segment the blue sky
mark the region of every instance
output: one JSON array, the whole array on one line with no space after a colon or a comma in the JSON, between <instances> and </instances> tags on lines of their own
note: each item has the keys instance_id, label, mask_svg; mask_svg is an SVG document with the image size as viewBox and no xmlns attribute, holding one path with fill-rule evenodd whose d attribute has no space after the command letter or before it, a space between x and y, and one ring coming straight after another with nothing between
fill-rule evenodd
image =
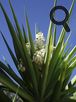
<instances>
[{"instance_id":1,"label":"blue sky","mask_svg":"<svg viewBox=\"0 0 76 102\"><path fill-rule=\"evenodd\" d=\"M25 8L28 13L29 20L30 24L33 37L34 37L35 29L35 25L36 23L39 27L40 31L42 31L44 33L45 37L47 36L48 28L50 19L49 15L50 11L51 10L53 6L54 0L11 0L13 6L17 16L18 20L20 24L20 27L23 23L25 25L24 9L25 11ZM70 28L72 33L69 43L70 44L72 44L72 48L75 44L76 46L76 19L75 21L76 17L76 2L71 16L71 17L69 25ZM2 30L12 50L14 51L14 50L11 37L7 26L2 12L0 8L0 30ZM2 55L4 55L7 60L14 69L14 65L8 52L1 36L0 34L0 59L3 61ZM8 0L0 0L4 6L13 24L13 20L11 12L9 7ZM58 1L57 5L61 5L65 6L69 11L69 9L73 0L58 0ZM59 19L66 17L64 15L64 12L60 11L57 11L59 12L56 12L56 16L58 20ZM58 32L57 38L60 33L62 26L57 26L57 34ZM75 74L76 72L75 70L73 74ZM69 34L68 32L67 35Z\"/></svg>"}]
</instances>

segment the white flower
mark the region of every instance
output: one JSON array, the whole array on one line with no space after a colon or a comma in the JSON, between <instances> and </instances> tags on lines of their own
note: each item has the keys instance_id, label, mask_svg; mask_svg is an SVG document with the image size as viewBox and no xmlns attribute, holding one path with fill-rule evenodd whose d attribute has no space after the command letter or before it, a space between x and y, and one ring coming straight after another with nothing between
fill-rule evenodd
<instances>
[{"instance_id":1,"label":"white flower","mask_svg":"<svg viewBox=\"0 0 76 102\"><path fill-rule=\"evenodd\" d=\"M33 55L33 60L36 64L41 65L42 65L44 61L45 49L41 49L41 50L35 52L34 57Z\"/></svg>"},{"instance_id":2,"label":"white flower","mask_svg":"<svg viewBox=\"0 0 76 102\"><path fill-rule=\"evenodd\" d=\"M40 32L36 34L36 40L40 40L45 41L45 40L44 36L42 32Z\"/></svg>"},{"instance_id":3,"label":"white flower","mask_svg":"<svg viewBox=\"0 0 76 102\"><path fill-rule=\"evenodd\" d=\"M44 48L44 44L45 40L44 36L42 32L40 32L36 34L35 44L37 49L41 49Z\"/></svg>"}]
</instances>

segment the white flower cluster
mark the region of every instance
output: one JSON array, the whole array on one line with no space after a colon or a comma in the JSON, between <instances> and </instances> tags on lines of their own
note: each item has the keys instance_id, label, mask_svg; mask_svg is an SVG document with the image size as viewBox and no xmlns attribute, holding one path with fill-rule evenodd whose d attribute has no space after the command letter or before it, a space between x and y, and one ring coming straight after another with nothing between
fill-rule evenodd
<instances>
[{"instance_id":1,"label":"white flower cluster","mask_svg":"<svg viewBox=\"0 0 76 102\"><path fill-rule=\"evenodd\" d=\"M45 50L45 46L44 42L45 44L45 39L43 33L41 32L37 33L36 36L35 43L36 51L33 56L33 60L36 64L41 65L42 65L44 61Z\"/></svg>"},{"instance_id":2,"label":"white flower cluster","mask_svg":"<svg viewBox=\"0 0 76 102\"><path fill-rule=\"evenodd\" d=\"M40 32L36 34L35 45L36 45L36 49L40 49L44 48L44 44L45 40L44 36L42 32Z\"/></svg>"},{"instance_id":3,"label":"white flower cluster","mask_svg":"<svg viewBox=\"0 0 76 102\"><path fill-rule=\"evenodd\" d=\"M43 64L45 52L45 49L41 49L41 50L35 52L34 57L33 55L33 60L36 64L41 65Z\"/></svg>"},{"instance_id":4,"label":"white flower cluster","mask_svg":"<svg viewBox=\"0 0 76 102\"><path fill-rule=\"evenodd\" d=\"M35 46L35 52L33 56L33 62L34 62L39 65L42 65L44 60L45 50L45 40L44 36L42 32L40 32L36 34L34 46ZM28 43L30 42L26 43L26 47L29 54L30 56L30 43ZM21 64L20 66L22 67Z\"/></svg>"}]
</instances>

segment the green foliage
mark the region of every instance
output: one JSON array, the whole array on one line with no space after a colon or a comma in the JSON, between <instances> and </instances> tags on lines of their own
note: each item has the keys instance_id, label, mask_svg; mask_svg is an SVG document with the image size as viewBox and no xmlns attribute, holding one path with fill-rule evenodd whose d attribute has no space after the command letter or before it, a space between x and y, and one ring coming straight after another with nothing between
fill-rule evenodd
<instances>
[{"instance_id":1,"label":"green foliage","mask_svg":"<svg viewBox=\"0 0 76 102\"><path fill-rule=\"evenodd\" d=\"M0 32L1 34L8 50L13 61L21 77L17 76L13 69L5 59L5 65L1 60L0 63L0 83L2 83L2 85L0 85L0 91L1 101L6 102L11 102L12 100L7 97L4 93L4 90L11 90L8 92L13 92L20 97L23 101L24 102L66 102L76 102L75 96L74 94L76 91L76 79L73 83L70 81L70 77L73 71L76 67L76 55L75 57L76 49L76 45L68 54L68 50L65 51L70 35L68 37L66 41L64 40L66 36L66 32L64 28L63 28L61 32L58 40L56 44L56 25L55 25L50 21L46 44L45 46L42 46L42 49L36 49L36 46L35 41L33 41L29 23L27 15L26 16L26 22L28 33L28 38L24 27L22 24L22 31L21 29L18 22L17 18L11 3L10 0L9 1L10 7L12 12L16 28L13 27L12 23L9 18L2 4L0 2L0 7L3 13L11 35L16 56L15 56L1 30ZM38 65L38 63L35 63L34 56L40 57L42 57L36 54L41 54L37 51L41 51L45 50L45 52L43 61L42 65ZM72 4L69 11L70 17L74 6L75 0L73 0ZM29 43L30 47L29 52L27 46ZM57 0L54 1L54 6L56 5L57 1ZM13 102L16 100L16 95L13 100ZM37 41L40 41L39 37L38 39L37 37ZM43 41L39 43L41 44L42 43L43 45ZM54 33L52 30L54 27ZM40 62L43 59L39 59ZM7 88L3 88L4 85Z\"/></svg>"}]
</instances>

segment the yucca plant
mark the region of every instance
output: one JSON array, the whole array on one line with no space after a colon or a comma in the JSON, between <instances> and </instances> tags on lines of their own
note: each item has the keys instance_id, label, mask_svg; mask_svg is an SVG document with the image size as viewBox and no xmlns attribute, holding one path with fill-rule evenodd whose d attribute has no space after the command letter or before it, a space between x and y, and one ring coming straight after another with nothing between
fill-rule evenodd
<instances>
[{"instance_id":1,"label":"yucca plant","mask_svg":"<svg viewBox=\"0 0 76 102\"><path fill-rule=\"evenodd\" d=\"M73 99L73 94L75 98L75 96L76 88L76 81L74 77L74 80L70 80L71 75L76 66L76 55L75 57L76 49L76 45L71 51L68 49L66 49L70 35L68 37L66 41L65 40L66 36L66 32L64 28L63 27L57 42L56 41L56 25L54 24L50 21L49 29L48 32L47 36L47 40L46 41L42 32L38 32L37 31L35 40L33 40L31 32L30 27L28 20L27 13L26 16L26 22L28 33L28 38L24 27L23 25L21 30L16 16L13 8L11 4L10 0L9 1L10 7L12 12L15 23L15 28L12 24L2 4L3 3L0 3L0 7L3 13L7 23L12 39L15 52L15 56L9 45L7 42L6 38L5 37L1 30L0 32L9 52L14 63L21 77L18 76L13 70L12 65L11 67L5 58L4 59L5 63L4 64L1 60L0 63L0 84L1 82L0 89L0 101L3 102L17 102L16 100L16 96L19 96L22 100L24 102L76 102L76 101L74 97ZM6 94L4 93L8 91L10 93L14 93L15 95L15 97L13 99L13 100ZM75 0L73 0L72 4L69 11L69 15L71 15L72 11L74 6ZM55 6L57 1L55 0L54 2L54 6ZM52 30L53 28L54 30L54 31Z\"/></svg>"}]
</instances>

